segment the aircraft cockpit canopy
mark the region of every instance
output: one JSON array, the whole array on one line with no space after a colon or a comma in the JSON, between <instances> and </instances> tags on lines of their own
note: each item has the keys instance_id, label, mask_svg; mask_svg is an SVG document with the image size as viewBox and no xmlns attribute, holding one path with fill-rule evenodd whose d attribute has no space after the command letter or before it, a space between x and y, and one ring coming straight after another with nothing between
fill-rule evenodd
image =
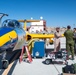
<instances>
[{"instance_id":1,"label":"aircraft cockpit canopy","mask_svg":"<svg viewBox=\"0 0 76 75\"><path fill-rule=\"evenodd\" d=\"M8 19L4 21L2 25L2 27L6 27L17 28L21 28L21 24L16 20L12 20Z\"/></svg>"}]
</instances>

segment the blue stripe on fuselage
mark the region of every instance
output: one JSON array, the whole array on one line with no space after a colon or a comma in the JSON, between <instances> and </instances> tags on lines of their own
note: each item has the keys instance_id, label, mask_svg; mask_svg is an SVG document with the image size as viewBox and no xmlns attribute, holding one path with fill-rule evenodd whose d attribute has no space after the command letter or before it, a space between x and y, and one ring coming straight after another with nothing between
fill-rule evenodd
<instances>
[{"instance_id":1,"label":"blue stripe on fuselage","mask_svg":"<svg viewBox=\"0 0 76 75\"><path fill-rule=\"evenodd\" d=\"M7 33L13 30L12 28L5 27L1 27L3 28L0 28L0 36L2 36Z\"/></svg>"}]
</instances>

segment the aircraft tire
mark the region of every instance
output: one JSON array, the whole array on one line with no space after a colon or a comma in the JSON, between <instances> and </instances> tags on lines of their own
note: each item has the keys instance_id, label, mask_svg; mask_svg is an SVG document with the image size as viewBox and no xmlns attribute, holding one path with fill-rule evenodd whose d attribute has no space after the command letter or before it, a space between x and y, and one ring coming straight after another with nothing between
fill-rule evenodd
<instances>
[{"instance_id":1,"label":"aircraft tire","mask_svg":"<svg viewBox=\"0 0 76 75\"><path fill-rule=\"evenodd\" d=\"M50 59L46 59L45 62L46 65L49 65L51 63Z\"/></svg>"},{"instance_id":2,"label":"aircraft tire","mask_svg":"<svg viewBox=\"0 0 76 75\"><path fill-rule=\"evenodd\" d=\"M3 66L2 64L3 68L4 69L8 68L9 62L8 60L6 60L2 61Z\"/></svg>"}]
</instances>

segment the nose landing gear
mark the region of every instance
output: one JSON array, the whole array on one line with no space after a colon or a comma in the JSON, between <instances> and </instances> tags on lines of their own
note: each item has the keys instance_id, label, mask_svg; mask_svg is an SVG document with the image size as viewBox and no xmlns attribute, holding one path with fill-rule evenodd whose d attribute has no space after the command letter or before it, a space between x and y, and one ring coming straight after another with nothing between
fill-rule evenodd
<instances>
[{"instance_id":1,"label":"nose landing gear","mask_svg":"<svg viewBox=\"0 0 76 75\"><path fill-rule=\"evenodd\" d=\"M6 60L6 56L7 52L5 50L2 54L2 58L3 56L2 61L2 65L3 69L4 69L8 68L9 62L10 61Z\"/></svg>"},{"instance_id":2,"label":"nose landing gear","mask_svg":"<svg viewBox=\"0 0 76 75\"><path fill-rule=\"evenodd\" d=\"M2 65L3 69L4 69L8 68L9 62L8 60L2 60Z\"/></svg>"}]
</instances>

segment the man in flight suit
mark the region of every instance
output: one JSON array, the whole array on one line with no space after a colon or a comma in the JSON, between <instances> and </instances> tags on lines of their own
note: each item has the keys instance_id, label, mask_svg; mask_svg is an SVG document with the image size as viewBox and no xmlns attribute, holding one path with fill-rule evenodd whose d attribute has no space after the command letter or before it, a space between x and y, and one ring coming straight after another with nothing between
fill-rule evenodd
<instances>
[{"instance_id":1,"label":"man in flight suit","mask_svg":"<svg viewBox=\"0 0 76 75\"><path fill-rule=\"evenodd\" d=\"M55 52L60 50L60 39L61 35L60 31L60 27L56 27L56 32L54 34L54 38L55 36L54 41L54 50Z\"/></svg>"},{"instance_id":2,"label":"man in flight suit","mask_svg":"<svg viewBox=\"0 0 76 75\"><path fill-rule=\"evenodd\" d=\"M66 38L66 49L68 52L68 57L71 53L72 57L72 60L74 60L74 43L73 36L74 34L72 30L71 29L71 25L70 27L68 24L67 29L64 33L64 35Z\"/></svg>"}]
</instances>

